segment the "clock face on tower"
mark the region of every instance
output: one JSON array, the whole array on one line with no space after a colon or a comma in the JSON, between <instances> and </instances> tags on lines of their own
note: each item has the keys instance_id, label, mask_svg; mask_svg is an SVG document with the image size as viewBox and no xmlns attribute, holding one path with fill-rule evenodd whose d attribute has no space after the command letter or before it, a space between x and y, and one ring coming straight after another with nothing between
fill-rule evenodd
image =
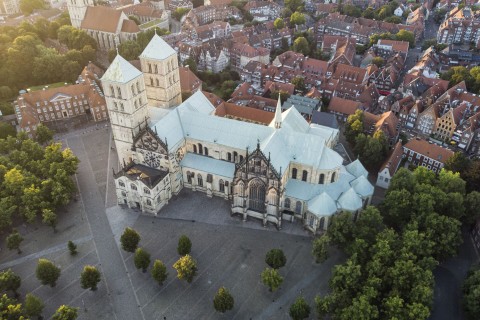
<instances>
[{"instance_id":1,"label":"clock face on tower","mask_svg":"<svg viewBox=\"0 0 480 320\"><path fill-rule=\"evenodd\" d=\"M154 168L158 168L160 165L160 159L159 155L149 151L147 151L144 155L144 160L146 164L150 167Z\"/></svg>"}]
</instances>

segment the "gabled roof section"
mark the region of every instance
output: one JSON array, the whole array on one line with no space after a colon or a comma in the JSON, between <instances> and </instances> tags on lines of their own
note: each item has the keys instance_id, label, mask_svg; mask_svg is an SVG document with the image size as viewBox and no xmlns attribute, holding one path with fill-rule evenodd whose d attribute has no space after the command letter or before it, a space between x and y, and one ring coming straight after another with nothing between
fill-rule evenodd
<instances>
[{"instance_id":1,"label":"gabled roof section","mask_svg":"<svg viewBox=\"0 0 480 320\"><path fill-rule=\"evenodd\" d=\"M342 194L338 199L338 204L339 208L344 210L351 211L353 212L362 208L362 201L358 195L353 188L350 188L350 189Z\"/></svg>"},{"instance_id":2,"label":"gabled roof section","mask_svg":"<svg viewBox=\"0 0 480 320\"><path fill-rule=\"evenodd\" d=\"M358 177L362 175L366 177L368 177L368 172L361 163L358 159L345 166L347 171L356 177Z\"/></svg>"},{"instance_id":3,"label":"gabled roof section","mask_svg":"<svg viewBox=\"0 0 480 320\"><path fill-rule=\"evenodd\" d=\"M361 176L352 181L350 184L355 191L357 193L363 197L367 197L372 196L374 192L374 188L373 186L368 180L365 176L361 175Z\"/></svg>"},{"instance_id":4,"label":"gabled roof section","mask_svg":"<svg viewBox=\"0 0 480 320\"><path fill-rule=\"evenodd\" d=\"M173 55L177 54L175 50L166 42L159 36L155 34L147 46L141 54L139 58L143 58L157 60L163 60Z\"/></svg>"},{"instance_id":5,"label":"gabled roof section","mask_svg":"<svg viewBox=\"0 0 480 320\"><path fill-rule=\"evenodd\" d=\"M325 191L308 202L308 211L319 217L324 216L330 216L337 212L337 206L334 200L333 200Z\"/></svg>"},{"instance_id":6,"label":"gabled roof section","mask_svg":"<svg viewBox=\"0 0 480 320\"><path fill-rule=\"evenodd\" d=\"M137 69L120 55L118 53L117 55L101 79L103 83L103 81L107 81L121 83L126 83L140 76L142 76L142 72Z\"/></svg>"}]
</instances>

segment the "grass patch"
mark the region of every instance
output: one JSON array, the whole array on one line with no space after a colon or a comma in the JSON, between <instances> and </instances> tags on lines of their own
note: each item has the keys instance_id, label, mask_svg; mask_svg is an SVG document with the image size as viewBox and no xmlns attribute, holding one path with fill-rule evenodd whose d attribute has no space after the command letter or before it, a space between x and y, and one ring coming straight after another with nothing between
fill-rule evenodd
<instances>
[{"instance_id":1,"label":"grass patch","mask_svg":"<svg viewBox=\"0 0 480 320\"><path fill-rule=\"evenodd\" d=\"M65 82L59 82L55 83L46 85L33 86L27 89L27 91L30 90L30 92L35 91L41 90L45 87L48 86L49 90L51 88L57 88L65 86ZM67 85L69 84L71 83L67 83Z\"/></svg>"}]
</instances>

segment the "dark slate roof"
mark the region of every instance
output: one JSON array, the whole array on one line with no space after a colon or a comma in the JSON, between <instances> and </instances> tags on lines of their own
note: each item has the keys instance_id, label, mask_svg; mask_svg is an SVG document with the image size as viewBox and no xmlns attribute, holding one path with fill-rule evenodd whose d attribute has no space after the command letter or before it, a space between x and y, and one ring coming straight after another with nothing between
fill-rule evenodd
<instances>
[{"instance_id":1,"label":"dark slate roof","mask_svg":"<svg viewBox=\"0 0 480 320\"><path fill-rule=\"evenodd\" d=\"M131 181L140 180L146 185L150 188L154 187L168 174L168 170L160 170L149 167L142 164L137 164L132 162L128 164L117 173L115 174L115 178L122 176L127 176Z\"/></svg>"},{"instance_id":2,"label":"dark slate roof","mask_svg":"<svg viewBox=\"0 0 480 320\"><path fill-rule=\"evenodd\" d=\"M311 121L311 123L317 124L336 129L340 128L339 127L337 120L334 114L326 112L314 111L313 110L313 115Z\"/></svg>"},{"instance_id":3,"label":"dark slate roof","mask_svg":"<svg viewBox=\"0 0 480 320\"><path fill-rule=\"evenodd\" d=\"M318 100L296 95L291 95L282 105L282 109L285 110L289 109L292 105L302 114L305 114L312 115L313 112L318 109L320 101Z\"/></svg>"}]
</instances>

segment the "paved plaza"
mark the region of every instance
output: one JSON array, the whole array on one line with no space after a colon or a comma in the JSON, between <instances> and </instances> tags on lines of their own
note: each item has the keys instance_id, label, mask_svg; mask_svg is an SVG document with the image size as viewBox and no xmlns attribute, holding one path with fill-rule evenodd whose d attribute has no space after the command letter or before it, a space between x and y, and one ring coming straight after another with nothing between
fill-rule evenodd
<instances>
[{"instance_id":1,"label":"paved plaza","mask_svg":"<svg viewBox=\"0 0 480 320\"><path fill-rule=\"evenodd\" d=\"M204 194L185 190L171 200L157 217L142 215L134 210L117 206L111 168L118 169L118 163L108 127L93 127L55 137L71 149L81 161L75 178L79 189L78 199L59 212L58 233L39 223L18 228L26 240L22 243L22 254L7 250L3 243L0 253L0 269L11 268L22 277L21 296L31 292L41 297L46 305L43 315L48 319L60 304L67 304L79 308L80 319L289 319L288 307L300 293L313 305L314 295L326 293L332 266L344 260L336 251L324 264L316 265L311 256L311 236L297 223L285 222L280 231L270 224L265 228L256 220L242 221L241 217L229 215L229 202L220 198L207 198ZM137 271L134 266L132 256L119 248L118 239L126 226L132 226L142 235L140 246L151 252L152 259L161 259L167 266L170 275L162 287L152 281L150 274ZM193 243L192 256L198 261L198 273L191 284L178 280L172 265L179 257L176 251L178 237L183 234L189 236ZM281 248L287 256L287 265L279 271L284 278L283 286L272 294L260 281L260 274L265 267L264 256L272 248ZM35 276L35 269L38 258L48 258L61 267L62 273L55 287L42 286ZM97 292L81 289L79 275L85 264L97 265L103 274ZM214 312L212 299L219 286L226 286L234 296L235 308L223 316ZM67 240L73 240L78 246L79 254L71 257L66 247Z\"/></svg>"}]
</instances>

